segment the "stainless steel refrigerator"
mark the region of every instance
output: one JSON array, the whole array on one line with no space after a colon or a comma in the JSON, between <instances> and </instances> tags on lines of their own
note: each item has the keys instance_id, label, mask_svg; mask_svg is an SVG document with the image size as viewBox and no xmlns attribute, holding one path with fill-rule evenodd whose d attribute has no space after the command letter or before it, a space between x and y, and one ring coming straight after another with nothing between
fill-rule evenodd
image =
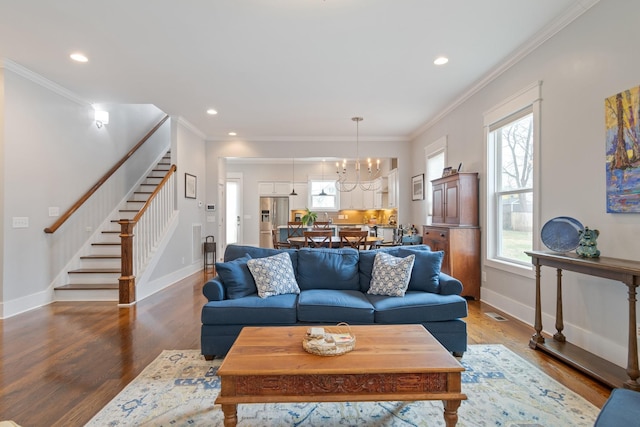
<instances>
[{"instance_id":1,"label":"stainless steel refrigerator","mask_svg":"<svg viewBox=\"0 0 640 427\"><path fill-rule=\"evenodd\" d=\"M260 247L269 248L273 247L272 242L271 231L275 229L278 233L278 226L286 226L289 219L289 198L285 196L286 197L260 197Z\"/></svg>"}]
</instances>

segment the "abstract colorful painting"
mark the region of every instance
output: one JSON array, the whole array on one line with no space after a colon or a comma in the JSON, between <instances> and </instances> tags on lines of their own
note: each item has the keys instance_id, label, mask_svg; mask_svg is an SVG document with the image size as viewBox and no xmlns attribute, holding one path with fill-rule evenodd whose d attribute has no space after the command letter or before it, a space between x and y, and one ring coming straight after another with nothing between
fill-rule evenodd
<instances>
[{"instance_id":1,"label":"abstract colorful painting","mask_svg":"<svg viewBox=\"0 0 640 427\"><path fill-rule=\"evenodd\" d=\"M605 99L606 153L606 183L607 213L617 213L640 212L640 149L639 145L640 133L640 85Z\"/></svg>"}]
</instances>

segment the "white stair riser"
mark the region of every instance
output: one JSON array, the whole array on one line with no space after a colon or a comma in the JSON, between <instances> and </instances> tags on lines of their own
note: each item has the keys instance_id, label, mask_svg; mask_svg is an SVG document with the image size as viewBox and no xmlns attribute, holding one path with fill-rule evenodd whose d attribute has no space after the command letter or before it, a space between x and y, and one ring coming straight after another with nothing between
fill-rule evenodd
<instances>
[{"instance_id":1,"label":"white stair riser","mask_svg":"<svg viewBox=\"0 0 640 427\"><path fill-rule=\"evenodd\" d=\"M84 258L86 259L81 259L81 268L84 269L90 268L93 269L98 268L96 269L107 268L115 268L119 269L121 266L121 259L88 259Z\"/></svg>"},{"instance_id":2,"label":"white stair riser","mask_svg":"<svg viewBox=\"0 0 640 427\"><path fill-rule=\"evenodd\" d=\"M119 301L119 291L112 289L105 289L103 290L54 290L54 300L57 301Z\"/></svg>"},{"instance_id":3,"label":"white stair riser","mask_svg":"<svg viewBox=\"0 0 640 427\"><path fill-rule=\"evenodd\" d=\"M93 284L118 283L119 281L120 274L104 273L69 273L69 284Z\"/></svg>"},{"instance_id":4,"label":"white stair riser","mask_svg":"<svg viewBox=\"0 0 640 427\"><path fill-rule=\"evenodd\" d=\"M94 255L120 255L121 253L121 246L119 245L108 246L96 245L92 245L91 250L91 254Z\"/></svg>"}]
</instances>

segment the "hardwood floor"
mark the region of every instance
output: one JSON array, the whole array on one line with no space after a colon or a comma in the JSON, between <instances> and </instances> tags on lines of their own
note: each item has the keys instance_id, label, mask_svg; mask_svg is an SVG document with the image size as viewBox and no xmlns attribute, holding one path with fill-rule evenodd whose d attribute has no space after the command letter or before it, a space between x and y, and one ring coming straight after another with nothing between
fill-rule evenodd
<instances>
[{"instance_id":1,"label":"hardwood floor","mask_svg":"<svg viewBox=\"0 0 640 427\"><path fill-rule=\"evenodd\" d=\"M82 426L105 405L165 349L199 349L200 313L205 300L201 292L205 277L202 272L187 278L129 308L120 308L112 302L59 302L0 321L0 420L12 420L24 427L55 426ZM595 405L601 408L611 389L588 378L570 367L528 347L528 341L533 332L532 328L499 312L489 305L475 301L469 301L468 334L470 344L501 343ZM502 322L491 319L485 312L497 312L508 320Z\"/></svg>"}]
</instances>

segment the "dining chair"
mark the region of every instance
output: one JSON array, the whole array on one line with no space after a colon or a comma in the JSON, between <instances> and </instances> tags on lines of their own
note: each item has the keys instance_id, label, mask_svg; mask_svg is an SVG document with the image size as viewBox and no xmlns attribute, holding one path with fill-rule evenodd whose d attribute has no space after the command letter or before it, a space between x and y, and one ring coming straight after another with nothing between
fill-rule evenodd
<instances>
[{"instance_id":1,"label":"dining chair","mask_svg":"<svg viewBox=\"0 0 640 427\"><path fill-rule=\"evenodd\" d=\"M310 231L302 231L305 239L304 246L312 248L327 247L331 247L332 243L332 238L333 234L331 230L314 230Z\"/></svg>"},{"instance_id":2,"label":"dining chair","mask_svg":"<svg viewBox=\"0 0 640 427\"><path fill-rule=\"evenodd\" d=\"M341 230L339 233L340 240L339 247L349 247L360 250L362 249L367 250L367 243L368 231L364 230L353 231L349 231Z\"/></svg>"},{"instance_id":3,"label":"dining chair","mask_svg":"<svg viewBox=\"0 0 640 427\"><path fill-rule=\"evenodd\" d=\"M313 223L313 229L330 229L330 227L331 223L327 221L328 222L319 221L317 221Z\"/></svg>"},{"instance_id":4,"label":"dining chair","mask_svg":"<svg viewBox=\"0 0 640 427\"><path fill-rule=\"evenodd\" d=\"M273 247L274 249L289 248L291 247L291 244L288 242L279 241L279 230L275 229L274 228L271 232L272 236L272 241Z\"/></svg>"},{"instance_id":5,"label":"dining chair","mask_svg":"<svg viewBox=\"0 0 640 427\"><path fill-rule=\"evenodd\" d=\"M303 223L299 221L289 221L287 224L287 238L294 237L301 237L304 235L302 234L303 228Z\"/></svg>"}]
</instances>

